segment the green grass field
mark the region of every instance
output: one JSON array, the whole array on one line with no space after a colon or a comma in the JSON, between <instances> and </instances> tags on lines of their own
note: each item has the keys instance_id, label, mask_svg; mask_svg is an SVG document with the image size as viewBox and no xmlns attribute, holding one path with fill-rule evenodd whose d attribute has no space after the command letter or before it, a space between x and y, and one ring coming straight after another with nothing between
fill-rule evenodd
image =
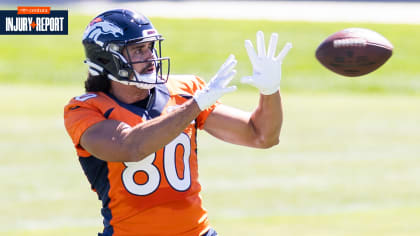
<instances>
[{"instance_id":1,"label":"green grass field","mask_svg":"<svg viewBox=\"0 0 420 236\"><path fill-rule=\"evenodd\" d=\"M222 235L254 235L260 233L266 235L418 235L420 228L418 221L420 216L419 153L420 127L418 123L420 98L416 96L369 95L359 94L345 95L284 93L285 120L280 145L268 150L259 150L227 144L201 133L199 139L200 170L205 206L209 209L211 222ZM0 231L9 235L92 235L101 228L100 205L94 193L90 191L62 122L62 106L68 98L81 92L80 88L73 86L62 87L13 85L0 87L3 100L16 102L2 104L3 113L1 120L4 125L1 130L1 188L7 193L0 196L3 203L0 207ZM224 103L249 110L256 104L257 94L250 91L225 96Z\"/></svg>"},{"instance_id":2,"label":"green grass field","mask_svg":"<svg viewBox=\"0 0 420 236\"><path fill-rule=\"evenodd\" d=\"M252 71L242 44L244 39L255 39L255 30L262 29L266 32L278 31L281 40L294 42L294 47L284 62L282 86L285 116L280 144L266 151L231 145L217 140L202 131L199 136L199 160L204 202L213 226L221 235L248 235L391 236L420 235L420 199L420 145L420 71L417 67L420 50L416 42L420 35L419 25L404 25L254 21L241 21L153 19L155 25L167 38L165 49L172 58L174 73L193 73L208 79L231 52L235 53L239 61L237 78ZM86 72L80 40L83 29L91 17L72 15L70 21L70 36L0 36L0 92L1 96L0 161L0 201L0 234L17 236L94 235L101 230L100 202L90 188L80 167L69 137L65 132L62 117L63 106L72 97L83 93L82 85ZM351 26L367 27L382 33L395 45L394 55L382 68L368 76L355 79L340 77L325 69L314 59L314 49L324 38L336 31ZM250 111L255 107L258 97L257 91L247 86L240 86L239 91L222 98L224 103Z\"/></svg>"}]
</instances>

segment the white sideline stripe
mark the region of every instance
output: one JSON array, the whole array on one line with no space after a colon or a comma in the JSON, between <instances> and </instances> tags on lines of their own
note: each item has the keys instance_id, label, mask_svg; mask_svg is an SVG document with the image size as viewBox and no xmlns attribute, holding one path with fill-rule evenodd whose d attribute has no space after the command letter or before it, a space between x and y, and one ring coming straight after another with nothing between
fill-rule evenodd
<instances>
[{"instance_id":1,"label":"white sideline stripe","mask_svg":"<svg viewBox=\"0 0 420 236\"><path fill-rule=\"evenodd\" d=\"M213 2L189 1L171 2L159 1L155 2L149 1L144 2L124 2L120 3L106 2L79 2L70 6L70 11L74 11L94 15L113 8L132 8L150 17L189 18L243 19L259 19L289 21L345 22L386 23L420 24L420 3L370 2L296 2L289 1L281 2L249 1L242 2L228 1L224 2L220 1Z\"/></svg>"}]
</instances>

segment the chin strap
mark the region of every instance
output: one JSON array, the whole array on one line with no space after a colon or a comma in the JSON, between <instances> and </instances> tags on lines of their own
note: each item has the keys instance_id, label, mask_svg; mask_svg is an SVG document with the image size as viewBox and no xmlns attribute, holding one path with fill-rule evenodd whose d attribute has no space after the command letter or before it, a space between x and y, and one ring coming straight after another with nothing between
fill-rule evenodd
<instances>
[{"instance_id":1,"label":"chin strap","mask_svg":"<svg viewBox=\"0 0 420 236\"><path fill-rule=\"evenodd\" d=\"M155 87L157 85L155 84L159 79L159 78L155 72L148 74L140 74L136 71L134 71L134 75L137 81L121 80L117 79L116 77L111 74L104 71L104 68L88 59L87 58L84 62L89 66L88 70L91 75L96 76L102 75L106 74L107 78L116 82L118 82L125 85L135 86L141 89L151 89Z\"/></svg>"},{"instance_id":2,"label":"chin strap","mask_svg":"<svg viewBox=\"0 0 420 236\"><path fill-rule=\"evenodd\" d=\"M111 80L118 82L125 85L135 86L141 89L151 89L155 87L155 84L148 84L135 81L125 81L119 80L111 74L107 74L107 77Z\"/></svg>"}]
</instances>

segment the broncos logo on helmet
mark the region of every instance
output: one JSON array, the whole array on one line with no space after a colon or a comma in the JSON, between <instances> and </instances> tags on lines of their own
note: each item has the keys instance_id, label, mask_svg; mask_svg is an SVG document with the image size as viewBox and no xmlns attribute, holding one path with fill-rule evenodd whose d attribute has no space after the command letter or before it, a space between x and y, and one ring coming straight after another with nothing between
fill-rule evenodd
<instances>
[{"instance_id":1,"label":"broncos logo on helmet","mask_svg":"<svg viewBox=\"0 0 420 236\"><path fill-rule=\"evenodd\" d=\"M111 23L106 21L101 21L93 24L88 27L85 32L83 38L86 39L86 38L93 39L97 44L101 45L102 43L103 42L97 40L100 35L105 34L113 34L113 36L117 38L124 35L122 29Z\"/></svg>"}]
</instances>

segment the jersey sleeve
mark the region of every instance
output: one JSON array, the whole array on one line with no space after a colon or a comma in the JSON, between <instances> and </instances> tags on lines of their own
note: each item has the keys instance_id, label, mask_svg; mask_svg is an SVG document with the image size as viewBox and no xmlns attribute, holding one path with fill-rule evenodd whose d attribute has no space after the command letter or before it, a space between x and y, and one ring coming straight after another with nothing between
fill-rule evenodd
<instances>
[{"instance_id":1,"label":"jersey sleeve","mask_svg":"<svg viewBox=\"0 0 420 236\"><path fill-rule=\"evenodd\" d=\"M86 103L72 100L69 104L65 106L64 111L64 121L66 129L74 144L76 148L80 147L79 145L81 136L87 129L93 125L107 119L103 115L100 110Z\"/></svg>"},{"instance_id":2,"label":"jersey sleeve","mask_svg":"<svg viewBox=\"0 0 420 236\"><path fill-rule=\"evenodd\" d=\"M211 113L220 103L220 101L217 101L217 102L208 108L202 111L199 115L196 120L197 124L197 126L199 129L203 129L204 127L205 122ZM194 86L195 90L192 92L195 93L195 91L199 90L205 87L206 83L203 80L196 76L195 79L194 83L195 81L196 86Z\"/></svg>"}]
</instances>

